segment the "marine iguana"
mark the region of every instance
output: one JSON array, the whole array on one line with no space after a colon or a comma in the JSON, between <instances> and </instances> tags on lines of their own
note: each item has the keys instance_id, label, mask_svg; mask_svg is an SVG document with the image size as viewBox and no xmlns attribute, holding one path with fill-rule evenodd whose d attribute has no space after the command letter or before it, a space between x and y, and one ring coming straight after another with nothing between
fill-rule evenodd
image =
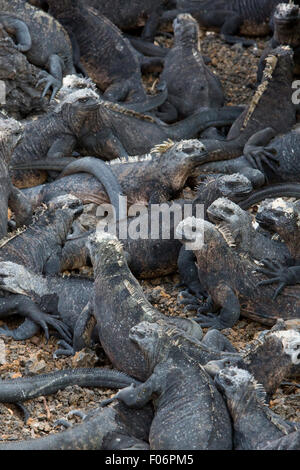
<instances>
[{"instance_id":1,"label":"marine iguana","mask_svg":"<svg viewBox=\"0 0 300 470\"><path fill-rule=\"evenodd\" d=\"M173 23L174 35L174 44L165 57L163 71L160 78L166 82L168 91L168 98L166 103L172 105L175 109L175 119L187 117L195 112L201 107L220 107L224 105L224 95L221 83L219 79L205 64L200 51L199 36L199 28L195 19L190 14L179 14ZM163 113L163 106L161 110Z\"/></svg>"},{"instance_id":2,"label":"marine iguana","mask_svg":"<svg viewBox=\"0 0 300 470\"><path fill-rule=\"evenodd\" d=\"M187 180L193 173L198 163L203 157L203 145L197 140L184 140L177 143L167 141L153 148L150 154L139 157L131 157L127 160L117 159L107 165L120 184L123 194L127 196L129 204L139 203L146 205L150 203L158 203L173 199L180 194ZM103 191L103 186L99 180L103 171L103 162L91 157L72 161L69 166L65 166L70 160L61 158L14 165L15 169L42 168L56 171L64 168L59 180L22 191L32 203L34 207L39 206L41 202L49 200L55 195L68 193L78 196L84 203L91 202L98 204L108 202L107 194ZM106 177L105 185L114 184L114 178ZM95 176L97 180L93 177L79 174L83 171Z\"/></svg>"},{"instance_id":3,"label":"marine iguana","mask_svg":"<svg viewBox=\"0 0 300 470\"><path fill-rule=\"evenodd\" d=\"M0 79L5 83L5 103L1 103L1 109L6 111L12 117L19 119L26 118L31 112L39 113L47 109L47 98L42 98L40 92L35 88L38 82L38 77L41 70L30 63L24 54L17 50L11 38L6 34L2 34L3 30L0 23Z\"/></svg>"},{"instance_id":4,"label":"marine iguana","mask_svg":"<svg viewBox=\"0 0 300 470\"><path fill-rule=\"evenodd\" d=\"M66 29L70 35L72 42L76 42L79 49L80 60L88 74L104 94L103 98L112 101L145 102L153 99L147 96L143 86L139 60L137 54L127 39L122 35L120 30L106 17L98 11L88 7L80 0L62 0L58 2L54 0L48 0L49 11Z\"/></svg>"},{"instance_id":5,"label":"marine iguana","mask_svg":"<svg viewBox=\"0 0 300 470\"><path fill-rule=\"evenodd\" d=\"M299 74L300 48L300 39L299 28L300 20L299 5L292 2L289 3L279 3L276 8L272 17L272 20L274 28L273 36L262 53L260 59L257 76L257 81L260 82L265 58L269 54L270 50L281 45L288 45L294 50L294 60L295 66L294 73Z\"/></svg>"},{"instance_id":6,"label":"marine iguana","mask_svg":"<svg viewBox=\"0 0 300 470\"><path fill-rule=\"evenodd\" d=\"M144 380L147 376L146 360L142 354L129 339L129 331L131 327L144 320L155 322L159 320L170 326L175 325L189 332L197 338L202 338L202 332L196 322L183 318L167 317L153 307L146 298L139 284L130 271L126 262L121 244L116 237L109 233L99 231L90 237L88 246L94 270L94 284L95 292L93 309L97 324L99 338L102 346L114 367L140 380ZM107 290L111 293L104 297L103 292ZM118 342L113 341L118 336Z\"/></svg>"},{"instance_id":7,"label":"marine iguana","mask_svg":"<svg viewBox=\"0 0 300 470\"><path fill-rule=\"evenodd\" d=\"M32 210L31 205L24 195L16 188L12 185L8 170L9 161L14 150L21 138L23 126L13 119L0 119L0 201L0 240L7 235L8 209L8 205L14 212L14 218L17 225L21 225L31 222Z\"/></svg>"},{"instance_id":8,"label":"marine iguana","mask_svg":"<svg viewBox=\"0 0 300 470\"><path fill-rule=\"evenodd\" d=\"M181 338L184 334L181 330L156 323L151 323L144 321L131 328L129 337L143 353L146 359L148 377L145 383L137 386L132 385L121 390L115 397L130 407L141 408L152 399L154 404L155 414L151 425L149 437L150 449L157 450L161 449L192 450L227 450L232 448L232 432L230 419L225 404L210 378L203 368L194 360L190 358L180 346Z\"/></svg>"},{"instance_id":9,"label":"marine iguana","mask_svg":"<svg viewBox=\"0 0 300 470\"><path fill-rule=\"evenodd\" d=\"M260 261L267 257L274 260L284 263L291 262L291 256L286 246L282 243L271 239L256 231L252 223L252 219L249 213L240 208L238 204L233 201L239 199L230 195L230 197L220 197L215 199L209 207L207 207L205 213L210 221L218 225L218 229L235 249L242 255L252 260ZM198 270L195 264L196 260L194 252L190 250L186 251L183 245L178 258L178 268L180 276L181 284L188 287L188 291L182 291L177 303L185 305L185 311L194 310L196 299L192 296L194 295L200 299L205 291L199 282L199 277Z\"/></svg>"},{"instance_id":10,"label":"marine iguana","mask_svg":"<svg viewBox=\"0 0 300 470\"><path fill-rule=\"evenodd\" d=\"M246 0L242 2L238 0L195 0L191 2L186 0L176 0L177 9L173 10L167 11L162 15L163 20L168 21L172 19L179 13L190 13L196 18L202 28L216 28L220 30L221 37L227 42L232 44L241 42L245 46L250 46L255 44L254 40L249 40L235 35L239 32L248 36L254 36L267 35L270 30L269 22L277 4L281 2L277 0Z\"/></svg>"},{"instance_id":11,"label":"marine iguana","mask_svg":"<svg viewBox=\"0 0 300 470\"><path fill-rule=\"evenodd\" d=\"M79 199L62 197L52 203L47 211L41 214L33 224L24 231L1 244L0 257L1 262L9 262L22 272L24 271L23 264L35 274L44 273L48 274L57 273L59 264L62 246L67 234L70 229L74 219L82 210ZM47 312L52 311L56 314L59 307L59 299L71 316L71 301L70 296L62 295L62 287L61 285L56 296L50 292L38 293L39 297L40 307L38 307L28 294L33 288L27 287L27 293L20 288L17 296L12 295L0 297L1 309L1 317L16 313L33 320L24 323L15 334L3 328L0 331L17 338L30 337L37 331L36 325L32 334L32 327L28 334L27 327L33 322L41 325L48 337L48 323L58 329L64 339L70 339L67 329L56 317L42 311L44 305ZM75 302L76 292L78 297L79 280L73 288L75 292L72 297L76 308L80 308L81 302L81 311L92 295L92 282L85 303L83 298L84 289L82 285L79 297ZM29 282L25 271L23 283ZM8 271L4 271L4 276L8 276ZM48 280L51 284L51 275Z\"/></svg>"},{"instance_id":12,"label":"marine iguana","mask_svg":"<svg viewBox=\"0 0 300 470\"><path fill-rule=\"evenodd\" d=\"M98 99L98 95L90 89L83 89L69 94L56 106L54 110L25 125L23 137L19 144L16 146L11 159L11 165L13 165L42 158L59 158L63 156L71 155L74 148L84 126L85 120L92 118L94 110L99 106ZM13 182L19 187L27 185L26 177L35 176L30 173L20 173L12 171L11 173Z\"/></svg>"},{"instance_id":13,"label":"marine iguana","mask_svg":"<svg viewBox=\"0 0 300 470\"><path fill-rule=\"evenodd\" d=\"M214 162L222 160L227 160L239 157L243 154L244 147L254 134L269 127L268 134L271 138L276 135L289 131L296 122L296 113L292 98L293 67L292 52L288 46L280 46L272 51L266 60L266 65L264 70L262 83L258 86L249 105L237 119L232 126L225 140L201 139L206 148L208 155L203 159L203 163ZM216 164L217 168L216 171L220 172L220 165ZM215 165L210 164L210 171ZM273 111L265 112L269 109ZM201 172L201 166L198 171Z\"/></svg>"},{"instance_id":14,"label":"marine iguana","mask_svg":"<svg viewBox=\"0 0 300 470\"><path fill-rule=\"evenodd\" d=\"M291 255L293 262L289 265L278 260L264 260L263 267L257 269L261 272L267 275L270 279L262 282L266 284L278 283L278 287L274 293L274 299L288 285L298 284L300 281L300 268L299 231L299 203L288 202L281 199L277 200L264 203L259 209L257 215L257 222L265 229L277 233L287 246Z\"/></svg>"},{"instance_id":15,"label":"marine iguana","mask_svg":"<svg viewBox=\"0 0 300 470\"><path fill-rule=\"evenodd\" d=\"M289 182L298 182L300 173L299 158L300 126L295 126L293 129L286 133L281 132L280 135L274 136L268 128L254 134L245 146L244 151L245 156L251 166L260 170L265 176L270 183L280 182L284 181Z\"/></svg>"},{"instance_id":16,"label":"marine iguana","mask_svg":"<svg viewBox=\"0 0 300 470\"><path fill-rule=\"evenodd\" d=\"M46 68L49 73L45 71L41 74L42 78L37 82L40 84L44 83L45 87L42 96L43 98L51 87L52 91L51 99L52 100L61 86L63 76L71 73L74 71L71 42L67 33L60 23L44 12L30 5L23 0L0 0L0 11L11 14L10 24L15 27L16 33L17 45L20 50L26 51L26 56L29 62L41 68Z\"/></svg>"},{"instance_id":17,"label":"marine iguana","mask_svg":"<svg viewBox=\"0 0 300 470\"><path fill-rule=\"evenodd\" d=\"M199 322L202 326L220 329L233 326L241 315L267 325L273 325L278 317L286 320L300 317L300 306L296 287L291 293L283 292L276 300L272 300L272 294L269 286L257 287L257 283L261 280L255 269L255 263L241 255L233 246L231 237L223 231L219 231L217 227L208 221L201 221L201 229L204 223L204 243L201 248L194 250L196 254L199 277L204 288L210 296L210 300L201 310L197 317ZM199 223L192 218L188 218L178 224L177 228L178 234L185 237L184 243L199 240ZM219 316L211 312L221 308ZM193 232L193 226L198 228L198 235Z\"/></svg>"},{"instance_id":18,"label":"marine iguana","mask_svg":"<svg viewBox=\"0 0 300 470\"><path fill-rule=\"evenodd\" d=\"M234 448L240 450L262 450L266 447L271 448L273 440L277 447L280 438L286 442L289 435L293 436L294 431L300 433L299 424L285 421L278 415L268 408L265 401L265 392L262 386L257 383L253 376L248 372L242 369L231 367L220 371L215 380L216 385L226 398L227 405L233 421L234 431L233 439L234 441Z\"/></svg>"},{"instance_id":19,"label":"marine iguana","mask_svg":"<svg viewBox=\"0 0 300 470\"><path fill-rule=\"evenodd\" d=\"M87 413L83 422L68 429L42 438L33 439L15 442L8 442L0 444L0 450L110 450L149 450L148 439L149 430L153 414L152 410L148 407L141 410L130 410L121 403L114 403L112 406L93 409Z\"/></svg>"},{"instance_id":20,"label":"marine iguana","mask_svg":"<svg viewBox=\"0 0 300 470\"><path fill-rule=\"evenodd\" d=\"M153 216L152 204L148 204L148 214L138 217L139 225L148 227L148 237L135 239L129 236L124 240L122 240L125 252L129 254L128 264L135 277L142 278L151 278L169 274L176 271L178 254L181 247L179 240L174 239L174 225L176 222L176 218L170 217L170 236L163 236L163 232L161 229L158 239L153 240L150 235L152 224L157 221ZM217 198L223 194L234 199L251 192L252 187L250 183L246 178L239 175L221 176L222 177L211 178L206 182L199 186L197 196L193 201L178 199L166 204L170 207L177 208L181 207L181 215L185 207L192 206L191 211L192 215L196 215L196 205L204 204L204 214L208 206ZM63 249L61 267L61 271L67 270L76 269L89 264L89 254L86 244L89 233L82 232L80 236L67 240ZM188 284L189 270L184 270L184 276L180 279ZM194 289L199 285L198 276L193 284ZM195 269L195 263L193 262L189 269ZM134 220L130 218L127 223L130 224ZM153 218L151 222L151 213ZM184 252L188 254L192 252Z\"/></svg>"},{"instance_id":21,"label":"marine iguana","mask_svg":"<svg viewBox=\"0 0 300 470\"><path fill-rule=\"evenodd\" d=\"M245 349L240 352L241 358L226 358L219 360L210 361L204 365L205 370L213 377L222 369L230 367L238 367L246 370L253 375L256 380L263 385L268 397L272 396L284 379L293 373L295 369L299 370L300 361L299 357L300 339L299 333L294 330L290 330L286 329L286 325L279 319L276 324L270 330L266 330L261 333L256 340L246 345Z\"/></svg>"},{"instance_id":22,"label":"marine iguana","mask_svg":"<svg viewBox=\"0 0 300 470\"><path fill-rule=\"evenodd\" d=\"M254 228L250 214L242 209L235 203L226 198L218 198L207 208L207 214L210 221L218 225L218 229L232 238L232 242L238 251L253 260L254 259L259 261L267 257L280 262L286 262L292 258L285 244L265 236Z\"/></svg>"}]
</instances>

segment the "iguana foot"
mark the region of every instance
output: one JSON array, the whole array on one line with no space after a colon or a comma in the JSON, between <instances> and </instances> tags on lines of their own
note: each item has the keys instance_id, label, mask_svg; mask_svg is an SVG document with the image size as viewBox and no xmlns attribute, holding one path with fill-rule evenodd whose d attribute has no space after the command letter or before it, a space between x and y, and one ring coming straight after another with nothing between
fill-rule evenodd
<instances>
[{"instance_id":1,"label":"iguana foot","mask_svg":"<svg viewBox=\"0 0 300 470\"><path fill-rule=\"evenodd\" d=\"M200 303L198 298L187 290L185 290L178 293L177 300L178 305L184 305L184 312L186 313L190 311L197 311L201 304Z\"/></svg>"},{"instance_id":2,"label":"iguana foot","mask_svg":"<svg viewBox=\"0 0 300 470\"><path fill-rule=\"evenodd\" d=\"M73 347L67 342L63 340L59 340L58 342L59 346L63 346L63 348L56 350L53 354L53 358L56 359L60 356L73 356L75 353L75 351Z\"/></svg>"},{"instance_id":3,"label":"iguana foot","mask_svg":"<svg viewBox=\"0 0 300 470\"><path fill-rule=\"evenodd\" d=\"M65 419L63 418L57 420L53 423L54 425L54 427L62 426L66 429L71 428L72 426L72 424Z\"/></svg>"},{"instance_id":4,"label":"iguana foot","mask_svg":"<svg viewBox=\"0 0 300 470\"><path fill-rule=\"evenodd\" d=\"M207 328L211 328L219 330L223 329L228 328L228 325L225 325L221 319L219 317L212 313L208 313L205 315L198 313L195 319L194 317L194 320L201 325L201 327Z\"/></svg>"},{"instance_id":5,"label":"iguana foot","mask_svg":"<svg viewBox=\"0 0 300 470\"><path fill-rule=\"evenodd\" d=\"M269 167L272 171L276 173L277 171L276 162L278 165L279 159L275 148L257 147L254 149L244 150L244 155L246 159L252 167L259 170L264 174L263 163Z\"/></svg>"},{"instance_id":6,"label":"iguana foot","mask_svg":"<svg viewBox=\"0 0 300 470\"><path fill-rule=\"evenodd\" d=\"M36 87L38 87L42 84L45 83L45 87L41 97L44 98L47 93L52 86L53 91L50 98L50 102L52 101L61 87L61 82L51 75L44 71L43 71L39 74L39 78L41 76L42 78L37 82Z\"/></svg>"},{"instance_id":7,"label":"iguana foot","mask_svg":"<svg viewBox=\"0 0 300 470\"><path fill-rule=\"evenodd\" d=\"M265 259L260 262L263 264L263 267L256 268L256 271L261 273L269 277L269 279L263 280L257 283L256 287L267 285L275 283L279 283L278 287L275 291L272 298L274 301L286 285L293 285L299 282L299 267L286 267L279 262Z\"/></svg>"}]
</instances>

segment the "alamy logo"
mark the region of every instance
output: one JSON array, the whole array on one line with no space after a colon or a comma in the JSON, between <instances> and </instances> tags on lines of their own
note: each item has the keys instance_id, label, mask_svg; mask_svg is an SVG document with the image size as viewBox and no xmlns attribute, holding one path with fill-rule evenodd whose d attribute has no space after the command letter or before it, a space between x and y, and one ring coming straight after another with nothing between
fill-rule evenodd
<instances>
[{"instance_id":1,"label":"alamy logo","mask_svg":"<svg viewBox=\"0 0 300 470\"><path fill-rule=\"evenodd\" d=\"M189 203L183 204L172 203L152 204L148 207L141 204L127 205L127 196L120 196L118 207L116 208L110 204L101 204L97 209L97 231L108 232L118 237L119 240L164 240L181 239L185 238L187 242L185 245L188 250L198 249L202 247L204 238L203 234L204 206L200 204L193 205ZM189 233L186 234L176 231L178 224L185 219L194 215L196 222L194 227L189 227Z\"/></svg>"},{"instance_id":2,"label":"alamy logo","mask_svg":"<svg viewBox=\"0 0 300 470\"><path fill-rule=\"evenodd\" d=\"M300 103L300 80L294 80L292 84L292 89L295 90L292 95L292 103L296 105L299 105Z\"/></svg>"}]
</instances>

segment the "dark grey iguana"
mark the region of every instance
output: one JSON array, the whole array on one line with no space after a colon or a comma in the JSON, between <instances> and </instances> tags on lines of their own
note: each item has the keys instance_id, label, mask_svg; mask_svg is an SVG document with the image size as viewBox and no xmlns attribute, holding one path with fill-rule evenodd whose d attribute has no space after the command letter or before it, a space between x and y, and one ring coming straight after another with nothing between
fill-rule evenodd
<instances>
[{"instance_id":1,"label":"dark grey iguana","mask_svg":"<svg viewBox=\"0 0 300 470\"><path fill-rule=\"evenodd\" d=\"M258 271L267 275L269 279L261 282L260 285L271 284L278 284L274 294L275 299L285 287L289 285L294 285L300 283L300 269L299 232L299 202L294 203L285 201L282 199L275 200L266 202L260 206L257 215L257 222L265 229L278 234L280 238L287 246L293 262L287 263L281 262L277 260L268 259L264 260L263 267L259 267Z\"/></svg>"},{"instance_id":2,"label":"dark grey iguana","mask_svg":"<svg viewBox=\"0 0 300 470\"><path fill-rule=\"evenodd\" d=\"M18 143L20 141L23 129L21 124L12 119L0 119L0 240L7 235L8 211L9 206L14 212L14 218L17 225L21 225L30 222L32 214L32 208L30 203L22 193L12 185L8 169L10 159L15 147Z\"/></svg>"},{"instance_id":3,"label":"dark grey iguana","mask_svg":"<svg viewBox=\"0 0 300 470\"><path fill-rule=\"evenodd\" d=\"M299 33L300 17L299 6L293 2L288 3L278 3L272 18L274 30L272 39L268 43L261 56L258 68L257 81L260 82L266 56L269 54L270 50L281 45L288 45L293 49L294 53L295 73L299 75L300 55L300 33Z\"/></svg>"},{"instance_id":4,"label":"dark grey iguana","mask_svg":"<svg viewBox=\"0 0 300 470\"><path fill-rule=\"evenodd\" d=\"M198 219L187 218L177 226L178 234L184 235L186 242L201 242L201 232L199 228L204 227L204 244L194 248L201 283L210 296L210 301L203 307L198 315L198 320L202 326L221 329L233 326L241 314L258 322L268 325L274 324L279 317L286 320L300 317L300 306L297 287L282 293L276 300L272 299L272 292L268 284L258 288L257 284L262 280L261 275L256 272L257 265L240 254L232 245L232 239L214 225L207 221L201 222L200 227ZM198 235L193 234L193 225L198 228ZM212 313L221 310L219 315Z\"/></svg>"},{"instance_id":5,"label":"dark grey iguana","mask_svg":"<svg viewBox=\"0 0 300 470\"><path fill-rule=\"evenodd\" d=\"M142 410L130 410L120 402L109 407L93 409L87 413L83 422L65 431L52 434L46 437L15 442L9 442L0 444L0 450L131 450L149 450L148 438L149 430L153 414L151 408L145 408Z\"/></svg>"},{"instance_id":6,"label":"dark grey iguana","mask_svg":"<svg viewBox=\"0 0 300 470\"><path fill-rule=\"evenodd\" d=\"M132 47L129 41L124 37L119 29L106 17L98 11L88 7L85 2L78 0L61 0L60 2L48 0L49 7L49 13L55 17L66 29L70 35L72 42L76 42L79 51L80 61L89 76L104 93L103 98L112 101L137 102L144 102L154 100L147 96L143 86L139 60L136 52Z\"/></svg>"},{"instance_id":7,"label":"dark grey iguana","mask_svg":"<svg viewBox=\"0 0 300 470\"><path fill-rule=\"evenodd\" d=\"M22 325L16 335L28 337L25 329L33 322L42 326L48 337L48 328L47 323L57 328L64 339L68 340L71 338L60 320L48 314L49 311L57 314L59 296L41 288L37 293L40 303L40 308L35 305L35 299L31 299L28 293L33 292L33 284L28 286L29 281L24 265L32 271L33 275L45 273L50 274L58 272L60 263L61 249L75 217L82 211L78 199L63 197L52 203L49 210L42 212L35 222L24 231L1 244L0 257L1 262L7 262L16 267L21 273L25 271L23 281L27 287L26 291L20 287L16 295L2 295L0 299L1 305L1 317L17 313L32 320ZM82 302L81 311L89 299L92 292L92 282L91 289L84 304L83 285L79 297L80 302L74 299L75 308L80 308L79 303ZM71 305L72 299L65 295L61 295L62 285L58 291L67 310L71 314ZM80 282L72 289L77 293ZM4 276L8 276L9 272L5 270ZM43 304L47 313L42 312ZM30 331L29 337L35 333ZM47 277L51 283L51 276ZM2 329L7 335L8 331ZM11 289L11 293L17 291Z\"/></svg>"},{"instance_id":8,"label":"dark grey iguana","mask_svg":"<svg viewBox=\"0 0 300 470\"><path fill-rule=\"evenodd\" d=\"M92 117L95 109L99 106L98 99L98 95L90 89L83 89L69 94L56 106L54 110L26 124L24 128L23 138L14 150L11 160L11 165L19 164L23 162L33 161L42 158L59 158L63 156L71 155L77 140L80 136L86 120ZM30 183L30 177L36 177L35 173L20 173L11 171L13 182L20 187L28 186L28 180Z\"/></svg>"},{"instance_id":9,"label":"dark grey iguana","mask_svg":"<svg viewBox=\"0 0 300 470\"><path fill-rule=\"evenodd\" d=\"M24 54L17 50L11 38L6 34L2 34L1 25L0 21L0 79L5 83L5 103L1 103L1 109L6 111L12 117L18 119L26 117L32 113L39 113L47 109L47 99L41 97L41 93L36 88L39 79L38 77L41 70L29 62Z\"/></svg>"},{"instance_id":10,"label":"dark grey iguana","mask_svg":"<svg viewBox=\"0 0 300 470\"><path fill-rule=\"evenodd\" d=\"M130 235L122 242L125 250L129 255L128 264L133 274L139 278L151 278L169 274L176 271L178 254L181 249L181 243L174 238L176 225L176 217L170 217L170 233L160 225L159 235L157 239L151 239L151 227L155 229L154 224L158 222L158 211L154 212L155 205L151 213L152 204L148 204L148 211L137 219L141 226L147 227L148 236L144 239L142 237L136 238ZM252 186L246 178L239 175L226 176L210 179L199 187L197 195L193 201L189 200L179 199L166 204L161 208L162 214L165 209L165 217L168 217L168 208L172 208L180 211L182 216L184 209L191 205L191 213L196 214L197 204L204 205L204 214L207 208L215 199L221 195L225 195L234 199L251 192ZM84 232L81 228L81 235L77 236L68 237L63 249L61 271L70 270L79 268L90 263L88 249L86 244L90 229L96 226L88 226L88 232ZM185 271L185 275L181 279L192 288L189 282L189 272ZM197 281L193 280L193 288L198 287L199 281L197 276ZM128 222L129 226L135 219L129 217ZM193 263L190 269L195 270L195 263ZM165 218L165 223L168 223L168 218Z\"/></svg>"},{"instance_id":11,"label":"dark grey iguana","mask_svg":"<svg viewBox=\"0 0 300 470\"><path fill-rule=\"evenodd\" d=\"M129 332L130 328L143 320L153 322L160 320L171 326L175 325L185 329L201 340L202 332L198 325L189 319L167 317L153 307L146 298L140 286L131 273L126 262L121 244L115 236L105 232L98 231L89 241L89 248L94 270L94 285L95 289L94 306L94 313L97 323L98 333L101 344L112 363L114 367L143 381L147 376L147 368L145 358L129 339ZM110 296L103 294L109 291ZM114 341L117 336L118 342Z\"/></svg>"},{"instance_id":12,"label":"dark grey iguana","mask_svg":"<svg viewBox=\"0 0 300 470\"><path fill-rule=\"evenodd\" d=\"M216 28L220 30L221 36L224 40L230 43L242 42L246 46L253 45L255 41L246 39L235 35L239 32L248 36L256 36L269 34L270 26L269 22L277 4L281 2L277 0L246 0L242 1L238 0L176 0L177 9L165 12L161 17L166 21L172 19L179 13L191 13L197 20L201 26L209 29Z\"/></svg>"},{"instance_id":13,"label":"dark grey iguana","mask_svg":"<svg viewBox=\"0 0 300 470\"><path fill-rule=\"evenodd\" d=\"M27 3L23 0L0 0L0 11L6 12L11 14L11 23L14 23L17 46L20 50L24 50L29 61L36 66L47 70L50 73L44 72L39 83L45 83L45 87L43 92L42 97L46 95L47 91L52 87L52 92L51 99L53 98L61 86L63 76L74 72L71 42L67 33L58 21L54 20L51 16Z\"/></svg>"},{"instance_id":14,"label":"dark grey iguana","mask_svg":"<svg viewBox=\"0 0 300 470\"><path fill-rule=\"evenodd\" d=\"M140 157L131 157L127 160L117 159L109 163L104 164L101 160L90 157L75 160L67 166L69 159L47 159L31 163L20 164L12 162L12 168L36 168L52 170L58 170L63 169L59 180L45 185L25 190L23 194L28 194L29 200L37 200L38 204L51 198L53 194L69 193L77 196L84 202L94 202L98 204L109 202L104 186L114 185L115 178L119 183L123 194L127 196L129 204L139 203L146 205L151 202L158 203L173 199L180 194L187 180L193 173L198 163L203 158L203 145L197 140L184 140L177 143L170 141L164 142L159 146L154 147L151 153ZM107 167L106 173L110 172L112 176L107 175L105 179L101 175ZM85 177L81 172L86 172L94 176Z\"/></svg>"},{"instance_id":15,"label":"dark grey iguana","mask_svg":"<svg viewBox=\"0 0 300 470\"><path fill-rule=\"evenodd\" d=\"M292 448L294 441L297 446L293 448L298 449L300 429L299 424L283 420L280 416L274 413L267 405L265 401L265 391L261 384L260 386L249 372L238 368L233 367L223 370L216 376L215 381L217 387L224 395L226 399L227 405L233 421L234 431L234 449L241 450L258 450L271 449L274 442L274 449L280 448L280 439L284 442L286 447L282 448L289 448L288 441L292 442L290 448ZM298 434L298 439L296 444L294 432Z\"/></svg>"},{"instance_id":16,"label":"dark grey iguana","mask_svg":"<svg viewBox=\"0 0 300 470\"><path fill-rule=\"evenodd\" d=\"M224 105L224 95L221 83L217 76L206 66L200 51L199 38L199 28L195 19L190 14L182 14L177 16L173 23L174 35L174 44L167 54L164 61L164 67L160 79L166 81L168 92L168 96L167 103L175 108L175 119L187 117L195 112L201 107L219 107ZM163 106L161 109L163 113Z\"/></svg>"},{"instance_id":17,"label":"dark grey iguana","mask_svg":"<svg viewBox=\"0 0 300 470\"><path fill-rule=\"evenodd\" d=\"M145 383L135 386L133 385L122 390L115 396L129 407L140 408L153 399L155 414L151 425L149 437L150 448L154 450L164 449L175 450L227 450L232 448L232 433L231 424L226 407L222 399L205 370L180 347L181 338L185 334L178 329L164 326L158 323L151 323L144 321L131 328L129 337L143 353L146 360L148 377Z\"/></svg>"},{"instance_id":18,"label":"dark grey iguana","mask_svg":"<svg viewBox=\"0 0 300 470\"><path fill-rule=\"evenodd\" d=\"M218 229L224 232L224 236L230 238L232 243L238 251L253 260L254 259L259 261L267 257L283 263L288 261L291 257L290 253L285 244L265 236L254 228L250 214L242 209L235 203L226 198L219 198L212 203L207 210L208 217L210 221L218 225Z\"/></svg>"},{"instance_id":19,"label":"dark grey iguana","mask_svg":"<svg viewBox=\"0 0 300 470\"><path fill-rule=\"evenodd\" d=\"M282 320L278 320L276 324L271 329L261 332L257 338L246 346L240 353L240 358L225 358L218 360L214 360L207 362L204 366L205 370L213 377L222 369L230 367L238 367L246 370L252 374L258 382L262 384L269 398L273 395L285 379L299 370L300 362L299 352L300 344L300 336L298 332L292 329L288 329Z\"/></svg>"},{"instance_id":20,"label":"dark grey iguana","mask_svg":"<svg viewBox=\"0 0 300 470\"><path fill-rule=\"evenodd\" d=\"M292 127L296 122L296 114L294 105L292 101L293 64L292 57L292 50L287 46L281 46L271 51L266 60L266 65L264 69L262 82L257 88L248 106L233 124L225 140L201 139L208 153L202 163L217 162L206 166L206 171L216 169L217 172L222 172L219 162L221 160L228 160L239 157L243 155L244 147L254 134L269 128L265 138L272 138L276 135L290 131ZM239 171L235 168L234 172ZM198 171L201 172L201 166Z\"/></svg>"}]
</instances>

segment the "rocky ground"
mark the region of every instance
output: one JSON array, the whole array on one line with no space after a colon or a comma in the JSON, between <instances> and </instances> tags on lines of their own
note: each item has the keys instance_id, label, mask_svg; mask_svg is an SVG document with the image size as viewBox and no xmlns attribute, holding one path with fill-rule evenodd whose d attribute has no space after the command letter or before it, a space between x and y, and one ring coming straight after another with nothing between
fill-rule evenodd
<instances>
[{"instance_id":1,"label":"rocky ground","mask_svg":"<svg viewBox=\"0 0 300 470\"><path fill-rule=\"evenodd\" d=\"M24 422L24 412L14 405L8 404L0 404L0 439L7 440L34 438L61 431L62 427L54 425L57 419L67 417L68 412L75 409L86 410L95 408L101 400L113 395L116 391L104 389L84 389L75 385L50 396L37 398L24 403L29 413L26 422ZM52 335L47 345L43 333L26 341L17 342L4 336L0 336L0 375L1 379L14 378L53 371L57 369L76 367L112 367L100 346L96 351L82 351L73 358L52 359L53 353L58 348L57 343L58 339ZM260 54L267 40L257 39L257 48L242 48L238 45L232 46L225 44L216 33L205 33L202 39L202 52L211 59L210 67L221 79L228 104L247 104L252 95L256 79L256 70ZM175 303L179 291L175 286L178 281L178 274L150 281L142 281L141 284L151 303L165 314L176 315L185 315L182 308ZM300 391L295 380L293 385L282 385L271 399L270 405L272 409L286 419L300 422ZM242 318L233 329L222 330L240 351L265 328L261 325ZM150 89L157 77L149 75L144 77L146 89ZM21 322L15 319L0 321L0 325L7 324L11 329ZM171 41L158 36L156 42L171 46ZM81 419L75 416L68 419L72 424Z\"/></svg>"}]
</instances>

